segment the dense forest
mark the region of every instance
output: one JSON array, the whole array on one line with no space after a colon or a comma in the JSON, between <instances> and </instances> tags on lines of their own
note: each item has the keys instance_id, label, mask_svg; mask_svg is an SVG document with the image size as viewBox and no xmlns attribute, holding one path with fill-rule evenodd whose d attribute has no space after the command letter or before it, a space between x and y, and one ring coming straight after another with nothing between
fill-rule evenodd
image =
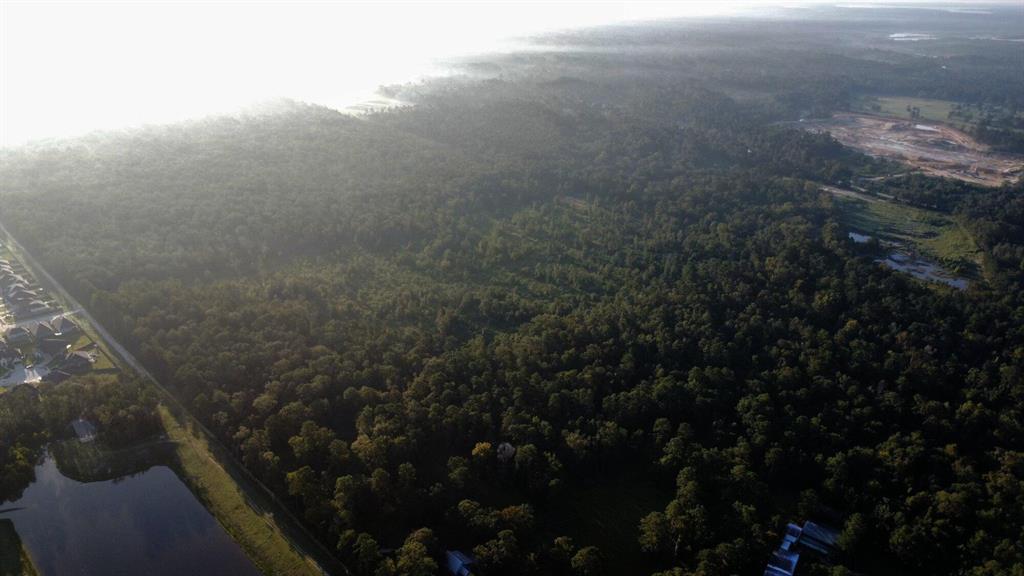
<instances>
[{"instance_id":1,"label":"dense forest","mask_svg":"<svg viewBox=\"0 0 1024 576\"><path fill-rule=\"evenodd\" d=\"M167 385L357 575L436 575L445 549L473 553L481 576L532 574L749 574L761 571L787 523L812 518L840 529L840 552L827 563L805 565L804 574L1024 574L1024 185L983 188L916 175L885 182L886 194L958 217L984 252L984 278L965 291L935 287L877 265L869 249L850 241L822 184L893 171L892 163L856 154L827 135L803 132L792 121L849 108L853 95L880 91L1020 108L1024 91L1019 45L943 42L930 54L873 48L889 22L870 20L843 28L832 21L631 27L552 37L549 42L588 49L554 49L469 62L464 76L396 89L416 105L355 117L292 101L263 112L3 151L0 221ZM135 383L68 382L47 393L42 411L16 393L0 395L0 489L11 488L50 429L88 399L102 427L146 427L154 399Z\"/></svg>"}]
</instances>

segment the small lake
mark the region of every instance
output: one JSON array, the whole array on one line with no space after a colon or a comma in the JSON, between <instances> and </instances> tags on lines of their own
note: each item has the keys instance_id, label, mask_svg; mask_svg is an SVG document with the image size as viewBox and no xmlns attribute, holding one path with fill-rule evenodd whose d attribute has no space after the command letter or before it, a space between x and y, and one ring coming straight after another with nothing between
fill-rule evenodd
<instances>
[{"instance_id":1,"label":"small lake","mask_svg":"<svg viewBox=\"0 0 1024 576\"><path fill-rule=\"evenodd\" d=\"M140 473L112 480L84 483L63 476L51 455L35 468L36 481L26 489L19 500L0 504L0 518L11 519L42 576L120 576L225 575L258 576L259 572L238 546L170 468L158 465Z\"/></svg>"},{"instance_id":2,"label":"small lake","mask_svg":"<svg viewBox=\"0 0 1024 576\"><path fill-rule=\"evenodd\" d=\"M883 260L877 261L890 268L909 274L915 278L926 281L942 283L960 290L966 289L970 283L967 279L955 277L943 268L933 263L923 259L917 258L905 253L896 251L891 253Z\"/></svg>"},{"instance_id":3,"label":"small lake","mask_svg":"<svg viewBox=\"0 0 1024 576\"><path fill-rule=\"evenodd\" d=\"M955 276L945 269L937 264L919 257L913 256L904 251L899 243L886 241L881 241L882 245L893 250L883 259L875 260L887 267L910 275L920 280L941 283L960 290L966 289L969 285L968 279ZM855 243L860 244L868 243L873 236L850 231L847 236Z\"/></svg>"}]
</instances>

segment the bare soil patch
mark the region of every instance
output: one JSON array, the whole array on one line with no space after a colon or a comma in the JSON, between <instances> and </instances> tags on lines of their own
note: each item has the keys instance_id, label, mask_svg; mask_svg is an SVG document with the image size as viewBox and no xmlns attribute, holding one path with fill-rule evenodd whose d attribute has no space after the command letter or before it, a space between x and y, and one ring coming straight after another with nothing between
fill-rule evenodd
<instances>
[{"instance_id":1,"label":"bare soil patch","mask_svg":"<svg viewBox=\"0 0 1024 576\"><path fill-rule=\"evenodd\" d=\"M897 160L933 175L957 179L986 186L996 186L1017 181L1024 170L1024 157L996 153L963 132L945 125L923 121L909 121L868 115L843 113L826 120L805 121L802 126L813 131L830 132L839 142L873 156Z\"/></svg>"}]
</instances>

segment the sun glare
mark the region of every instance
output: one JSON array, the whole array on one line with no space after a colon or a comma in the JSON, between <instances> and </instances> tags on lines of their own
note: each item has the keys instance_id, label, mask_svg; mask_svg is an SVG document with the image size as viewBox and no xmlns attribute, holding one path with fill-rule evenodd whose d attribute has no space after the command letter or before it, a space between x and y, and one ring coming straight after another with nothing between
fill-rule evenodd
<instances>
[{"instance_id":1,"label":"sun glare","mask_svg":"<svg viewBox=\"0 0 1024 576\"><path fill-rule=\"evenodd\" d=\"M284 97L340 108L372 98L378 86L441 73L440 61L461 55L509 49L517 38L545 31L633 20L723 13L741 8L745 4L715 2L649 3L521 3L499 2L467 3L39 3L3 2L0 109L0 146L16 145L32 139L71 136L94 130L176 121L214 113L227 112L252 103Z\"/></svg>"}]
</instances>

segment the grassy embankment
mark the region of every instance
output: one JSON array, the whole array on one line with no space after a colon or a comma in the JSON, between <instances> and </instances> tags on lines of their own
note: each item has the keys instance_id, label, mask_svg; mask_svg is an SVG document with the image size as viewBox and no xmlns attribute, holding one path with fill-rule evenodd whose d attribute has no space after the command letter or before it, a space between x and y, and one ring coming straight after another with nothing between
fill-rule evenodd
<instances>
[{"instance_id":1,"label":"grassy embankment","mask_svg":"<svg viewBox=\"0 0 1024 576\"><path fill-rule=\"evenodd\" d=\"M1 519L0 524L0 576L37 576L38 572L23 545L15 529L12 521L8 519Z\"/></svg>"},{"instance_id":2,"label":"grassy embankment","mask_svg":"<svg viewBox=\"0 0 1024 576\"><path fill-rule=\"evenodd\" d=\"M227 471L217 461L212 453L211 447L202 434L193 432L187 424L183 424L166 406L160 405L159 412L168 436L175 444L175 452L185 480L227 531L243 548L259 569L266 575L316 575L320 573L309 560L291 546L270 515L259 512L250 505L250 500Z\"/></svg>"},{"instance_id":3,"label":"grassy embankment","mask_svg":"<svg viewBox=\"0 0 1024 576\"><path fill-rule=\"evenodd\" d=\"M240 545L264 575L315 575L319 572L298 552L293 549L271 518L258 512L227 471L218 463L202 435L193 433L164 406L159 406L160 415L168 439L156 439L123 449L110 450L98 442L84 444L71 440L54 444L51 448L62 474L82 482L109 480L138 472L157 465L171 466L226 530Z\"/></svg>"}]
</instances>

